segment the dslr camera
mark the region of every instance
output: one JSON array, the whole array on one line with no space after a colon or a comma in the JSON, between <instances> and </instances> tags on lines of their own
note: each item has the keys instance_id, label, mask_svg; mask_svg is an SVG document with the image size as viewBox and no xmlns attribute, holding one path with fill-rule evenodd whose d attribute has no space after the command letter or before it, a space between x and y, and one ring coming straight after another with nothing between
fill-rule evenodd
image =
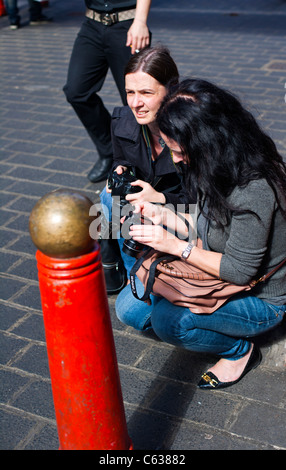
<instances>
[{"instance_id":1,"label":"dslr camera","mask_svg":"<svg viewBox=\"0 0 286 470\"><path fill-rule=\"evenodd\" d=\"M126 195L140 192L142 188L138 186L132 186L131 183L137 180L137 179L131 169L127 169L125 172L120 175L115 172L115 171L111 173L108 179L108 187L111 191L112 197L116 196L120 196L119 202L119 206L116 204L113 205L113 210L115 209L120 219L123 207L129 205L131 208L130 202L125 199ZM135 241L131 238L132 239L125 239L123 245L123 250L126 254L135 258L141 253L145 246ZM134 224L140 224L140 214L134 214L131 209L126 215L124 224L127 220L129 227Z\"/></svg>"}]
</instances>

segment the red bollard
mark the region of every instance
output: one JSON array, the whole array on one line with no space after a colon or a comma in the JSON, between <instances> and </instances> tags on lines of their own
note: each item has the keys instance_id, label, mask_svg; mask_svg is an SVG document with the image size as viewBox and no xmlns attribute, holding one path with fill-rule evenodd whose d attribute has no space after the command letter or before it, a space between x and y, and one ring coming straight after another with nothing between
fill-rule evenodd
<instances>
[{"instance_id":1,"label":"red bollard","mask_svg":"<svg viewBox=\"0 0 286 470\"><path fill-rule=\"evenodd\" d=\"M0 0L0 17L3 16L4 16L8 13L6 13L5 5L3 0Z\"/></svg>"},{"instance_id":2,"label":"red bollard","mask_svg":"<svg viewBox=\"0 0 286 470\"><path fill-rule=\"evenodd\" d=\"M94 242L92 251L72 258L62 259L49 256L38 250L36 254L49 364L55 410L60 446L60 450L132 450L132 444L128 435L117 362L102 265L99 244ZM30 218L30 230L33 241L37 245L40 229L39 216L43 212L48 212L47 208L52 198L52 206L58 207L62 197L61 193L54 192L46 199L43 211L41 205ZM47 226L51 227L53 218L48 216L49 222ZM74 218L78 221L78 215Z\"/></svg>"}]
</instances>

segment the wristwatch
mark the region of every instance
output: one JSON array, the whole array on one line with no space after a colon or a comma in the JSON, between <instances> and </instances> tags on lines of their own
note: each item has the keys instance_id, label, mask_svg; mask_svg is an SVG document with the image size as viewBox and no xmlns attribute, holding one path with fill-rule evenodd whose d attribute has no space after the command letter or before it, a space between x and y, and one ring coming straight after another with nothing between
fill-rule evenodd
<instances>
[{"instance_id":1,"label":"wristwatch","mask_svg":"<svg viewBox=\"0 0 286 470\"><path fill-rule=\"evenodd\" d=\"M181 258L185 260L188 258L194 246L194 244L193 243L189 243L186 248L185 248L181 254Z\"/></svg>"}]
</instances>

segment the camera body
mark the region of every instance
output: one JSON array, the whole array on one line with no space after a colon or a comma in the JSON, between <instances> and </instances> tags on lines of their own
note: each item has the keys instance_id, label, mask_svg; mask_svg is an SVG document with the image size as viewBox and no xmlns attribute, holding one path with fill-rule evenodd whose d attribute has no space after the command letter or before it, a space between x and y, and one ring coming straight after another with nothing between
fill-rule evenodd
<instances>
[{"instance_id":1,"label":"camera body","mask_svg":"<svg viewBox=\"0 0 286 470\"><path fill-rule=\"evenodd\" d=\"M116 196L120 196L119 209L120 213L119 217L121 216L121 212L125 205L131 205L125 198L127 194L132 194L140 192L143 189L139 186L132 186L131 183L137 180L133 173L129 168L125 172L119 175L115 171L109 176L108 181L108 187L111 191L112 197ZM131 256L136 258L140 254L144 248L144 245L134 241L133 239L125 239L123 245L123 251L127 254ZM126 215L124 224L127 221L129 227L134 224L140 224L140 214L134 214L131 209Z\"/></svg>"},{"instance_id":2,"label":"camera body","mask_svg":"<svg viewBox=\"0 0 286 470\"><path fill-rule=\"evenodd\" d=\"M131 170L127 169L125 172L119 175L115 171L109 176L108 181L108 187L112 192L112 196L120 196L124 200L127 194L132 194L140 192L142 188L138 186L133 186L130 184L139 178L136 178ZM125 202L128 203L128 201Z\"/></svg>"}]
</instances>

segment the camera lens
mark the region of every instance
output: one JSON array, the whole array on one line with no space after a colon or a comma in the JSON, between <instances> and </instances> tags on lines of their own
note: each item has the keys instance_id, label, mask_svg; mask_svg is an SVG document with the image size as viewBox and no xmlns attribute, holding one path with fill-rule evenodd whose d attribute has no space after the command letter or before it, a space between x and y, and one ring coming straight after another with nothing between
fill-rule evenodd
<instances>
[{"instance_id":1,"label":"camera lens","mask_svg":"<svg viewBox=\"0 0 286 470\"><path fill-rule=\"evenodd\" d=\"M135 258L141 253L145 246L140 243L135 241L131 238L125 238L124 242L123 243L123 249L124 253ZM134 214L133 211L129 211L129 214L127 215L125 219L125 223L127 223L127 226L125 226L125 231L128 226L128 232L132 225L137 225L141 223L141 218L139 214Z\"/></svg>"},{"instance_id":2,"label":"camera lens","mask_svg":"<svg viewBox=\"0 0 286 470\"><path fill-rule=\"evenodd\" d=\"M141 253L145 246L137 242L132 239L128 239L130 240L124 240L123 244L123 248L122 248L124 253L132 257L137 258L137 256Z\"/></svg>"},{"instance_id":3,"label":"camera lens","mask_svg":"<svg viewBox=\"0 0 286 470\"><path fill-rule=\"evenodd\" d=\"M134 224L140 224L140 216L134 213L129 209L133 207L125 198L126 195L136 193L142 191L141 186L132 186L131 182L135 182L137 178L131 174L129 169L122 174L118 175L115 171L108 177L108 188L112 190L113 204L112 214L115 220L120 220L121 217L125 215L125 223L127 222L128 226L127 228ZM141 251L146 247L132 239L125 239L123 245L123 251L128 255L136 258ZM120 196L120 200L115 202L115 197ZM124 237L124 233L120 235Z\"/></svg>"}]
</instances>

